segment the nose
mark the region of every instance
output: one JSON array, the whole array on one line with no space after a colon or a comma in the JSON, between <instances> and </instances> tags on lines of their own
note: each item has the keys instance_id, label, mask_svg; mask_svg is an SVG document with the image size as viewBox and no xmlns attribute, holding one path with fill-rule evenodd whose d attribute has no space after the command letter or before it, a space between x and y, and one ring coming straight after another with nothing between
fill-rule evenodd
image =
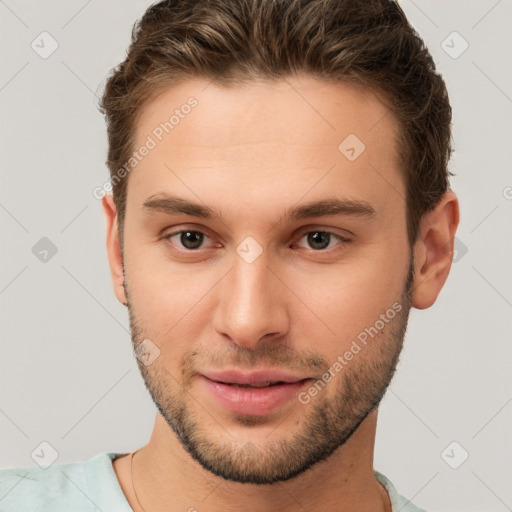
<instances>
[{"instance_id":1,"label":"nose","mask_svg":"<svg viewBox=\"0 0 512 512\"><path fill-rule=\"evenodd\" d=\"M283 286L275 274L275 270L269 268L269 261L264 251L257 259L249 263L235 253L233 259L233 267L222 281L218 291L219 302L214 314L213 325L216 331L234 343L248 349L254 349L260 339L266 336L278 339L286 335L289 329L289 318Z\"/></svg>"}]
</instances>

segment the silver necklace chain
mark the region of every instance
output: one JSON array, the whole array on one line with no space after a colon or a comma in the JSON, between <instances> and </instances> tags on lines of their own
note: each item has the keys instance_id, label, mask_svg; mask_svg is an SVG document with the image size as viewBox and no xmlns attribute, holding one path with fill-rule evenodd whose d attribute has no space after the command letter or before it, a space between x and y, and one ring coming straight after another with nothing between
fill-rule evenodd
<instances>
[{"instance_id":1,"label":"silver necklace chain","mask_svg":"<svg viewBox=\"0 0 512 512\"><path fill-rule=\"evenodd\" d=\"M133 475L133 459L135 454L138 450L136 452L132 452L131 454L130 463L130 476L133 493L139 509L145 512L145 510L142 506L136 492L134 484Z\"/></svg>"}]
</instances>

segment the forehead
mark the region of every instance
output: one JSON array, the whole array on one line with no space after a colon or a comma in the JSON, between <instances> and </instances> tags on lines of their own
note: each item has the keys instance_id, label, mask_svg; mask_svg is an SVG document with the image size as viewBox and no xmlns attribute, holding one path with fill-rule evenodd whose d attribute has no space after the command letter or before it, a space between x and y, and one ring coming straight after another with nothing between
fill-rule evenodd
<instances>
[{"instance_id":1,"label":"forehead","mask_svg":"<svg viewBox=\"0 0 512 512\"><path fill-rule=\"evenodd\" d=\"M249 83L223 86L201 79L191 79L176 86L165 89L143 107L136 128L136 141L141 144L144 137L172 118L172 137L167 137L167 144L178 146L186 143L226 145L268 143L270 138L275 137L278 143L294 143L307 146L321 143L332 145L340 141L346 131L356 132L360 138L374 143L381 133L386 137L392 136L397 127L394 116L390 111L371 90L346 83L332 83L304 75L286 79L254 81ZM183 122L187 117L201 119L201 123L193 123L193 133L186 127L192 123ZM193 97L195 105L189 109ZM236 119L236 126L231 122Z\"/></svg>"},{"instance_id":2,"label":"forehead","mask_svg":"<svg viewBox=\"0 0 512 512\"><path fill-rule=\"evenodd\" d=\"M215 185L218 197L228 190L246 194L268 192L270 203L271 187L275 192L275 197L299 200L309 186L314 194L340 187L340 192L349 196L361 195L382 202L382 194L392 190L403 199L404 187L396 160L397 123L394 114L371 91L343 83L331 83L303 75L272 81L266 80L224 87L201 79L193 79L167 89L145 105L137 121L134 149L140 148L150 141L152 148L131 171L128 195L139 198L166 191L158 188L179 186L185 192L183 184L187 181L194 184L194 192L207 196Z\"/></svg>"}]
</instances>

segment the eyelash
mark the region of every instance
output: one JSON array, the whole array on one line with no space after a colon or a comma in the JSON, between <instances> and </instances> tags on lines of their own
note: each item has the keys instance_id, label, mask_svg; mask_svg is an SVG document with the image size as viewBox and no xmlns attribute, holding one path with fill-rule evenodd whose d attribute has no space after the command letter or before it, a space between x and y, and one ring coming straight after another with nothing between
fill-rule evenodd
<instances>
[{"instance_id":1,"label":"eyelash","mask_svg":"<svg viewBox=\"0 0 512 512\"><path fill-rule=\"evenodd\" d=\"M352 242L352 240L330 231L319 229L312 229L314 230L304 231L298 240L300 240L309 234L314 233L320 233L327 234L336 239L342 244L340 245L346 245ZM207 234L199 230L195 229L182 229L168 234L163 237L168 243L172 245L171 238L177 235L181 235L183 233L190 232L198 234L203 235L208 238L210 238ZM179 248L178 251L192 254L199 251L203 248L199 248L195 249ZM315 253L328 253L332 252L332 248L328 248L324 249L309 249ZM331 241L329 239L329 244Z\"/></svg>"}]
</instances>

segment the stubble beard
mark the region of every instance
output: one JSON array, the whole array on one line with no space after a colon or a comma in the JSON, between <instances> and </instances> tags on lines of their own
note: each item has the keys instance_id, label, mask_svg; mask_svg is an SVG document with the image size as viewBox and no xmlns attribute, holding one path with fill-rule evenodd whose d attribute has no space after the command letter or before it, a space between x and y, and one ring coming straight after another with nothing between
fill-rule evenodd
<instances>
[{"instance_id":1,"label":"stubble beard","mask_svg":"<svg viewBox=\"0 0 512 512\"><path fill-rule=\"evenodd\" d=\"M297 404L308 412L300 422L300 431L280 437L279 425L271 434L272 439L263 446L248 442L240 444L222 428L220 419L213 420L205 408L198 406L190 391L195 378L195 352L187 353L183 358L179 380L157 361L147 367L138 360L138 365L147 388L155 404L183 447L203 468L228 481L265 485L288 480L297 476L325 460L339 448L344 445L370 413L379 405L394 375L406 332L411 301L414 266L412 258L399 302L402 307L400 311L377 337L373 339L336 375L331 384L335 384L336 392L333 398L323 389L307 405ZM275 341L261 347L261 351L249 351L237 345L230 347L229 356L223 353L220 358L212 357L226 366L229 362L244 363L244 368L269 363L282 368L314 368L316 374L321 366L326 371L333 365L318 356L298 354ZM130 319L131 338L135 348L144 338L146 330L136 317L128 296L128 285L124 282ZM237 423L248 428L255 427L266 419L241 415L234 418ZM219 430L217 434L212 434L212 428Z\"/></svg>"}]
</instances>

